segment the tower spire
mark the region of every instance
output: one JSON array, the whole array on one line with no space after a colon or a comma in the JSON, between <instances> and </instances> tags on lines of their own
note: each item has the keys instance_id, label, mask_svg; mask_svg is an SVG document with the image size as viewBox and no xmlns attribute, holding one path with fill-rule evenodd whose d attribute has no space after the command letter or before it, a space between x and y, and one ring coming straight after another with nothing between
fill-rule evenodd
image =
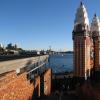
<instances>
[{"instance_id":1,"label":"tower spire","mask_svg":"<svg viewBox=\"0 0 100 100\"><path fill-rule=\"evenodd\" d=\"M96 32L94 31L99 32L100 32L100 24L98 16L97 16L95 12L91 25L91 32Z\"/></svg>"},{"instance_id":2,"label":"tower spire","mask_svg":"<svg viewBox=\"0 0 100 100\"><path fill-rule=\"evenodd\" d=\"M76 13L74 24L74 30L76 30L77 25L81 24L82 25L84 26L86 30L90 30L89 22L88 15L86 8L83 3L82 0L81 0L80 5L77 10Z\"/></svg>"}]
</instances>

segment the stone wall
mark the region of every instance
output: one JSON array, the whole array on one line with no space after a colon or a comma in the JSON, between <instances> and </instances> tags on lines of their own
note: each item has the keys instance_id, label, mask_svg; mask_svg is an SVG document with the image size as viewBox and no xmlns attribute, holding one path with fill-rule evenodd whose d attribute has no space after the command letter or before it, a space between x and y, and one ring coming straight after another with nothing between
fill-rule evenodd
<instances>
[{"instance_id":1,"label":"stone wall","mask_svg":"<svg viewBox=\"0 0 100 100\"><path fill-rule=\"evenodd\" d=\"M49 95L51 94L51 86L52 76L52 72L50 68L49 70L47 70L44 74L44 95L48 96Z\"/></svg>"},{"instance_id":2,"label":"stone wall","mask_svg":"<svg viewBox=\"0 0 100 100\"><path fill-rule=\"evenodd\" d=\"M21 74L17 76L15 72L13 71L8 73L7 73L2 77L0 79L0 100L30 100L34 89L34 85L30 83L31 82L27 80L26 73Z\"/></svg>"},{"instance_id":3,"label":"stone wall","mask_svg":"<svg viewBox=\"0 0 100 100\"><path fill-rule=\"evenodd\" d=\"M33 97L35 89L37 92L38 97L42 96L41 95L41 85L40 87L41 83L41 79L40 76L37 76L34 81L30 82L31 81L27 79L27 73L25 72L21 74L17 75L15 71L13 71L0 75L0 100L31 100ZM43 91L44 95L49 95L51 92L51 69L49 69L45 71L42 76L43 78L43 82L44 88L43 86L44 93ZM37 91L36 89L37 87Z\"/></svg>"}]
</instances>

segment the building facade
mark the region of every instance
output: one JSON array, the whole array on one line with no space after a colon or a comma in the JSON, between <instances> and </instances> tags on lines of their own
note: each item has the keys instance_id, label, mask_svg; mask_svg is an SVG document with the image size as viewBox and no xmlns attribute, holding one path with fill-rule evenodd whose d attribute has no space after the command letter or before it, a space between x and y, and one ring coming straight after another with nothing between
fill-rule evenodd
<instances>
[{"instance_id":1,"label":"building facade","mask_svg":"<svg viewBox=\"0 0 100 100\"><path fill-rule=\"evenodd\" d=\"M76 13L74 24L73 35L73 41L74 57L74 73L75 77L81 77L87 79L88 76L89 78L91 74L91 70L93 69L98 71L99 69L100 71L100 23L98 18L95 13L94 17L90 26L88 15L86 8L82 2L81 1L80 5L77 10Z\"/></svg>"}]
</instances>

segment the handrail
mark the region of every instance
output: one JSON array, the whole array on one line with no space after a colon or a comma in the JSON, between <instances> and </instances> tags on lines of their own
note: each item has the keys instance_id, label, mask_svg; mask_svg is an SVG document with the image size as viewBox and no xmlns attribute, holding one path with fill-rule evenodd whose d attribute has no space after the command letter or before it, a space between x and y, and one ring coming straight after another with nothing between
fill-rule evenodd
<instances>
[{"instance_id":1,"label":"handrail","mask_svg":"<svg viewBox=\"0 0 100 100\"><path fill-rule=\"evenodd\" d=\"M42 63L42 64L36 67L28 72L26 73L30 73L36 70L37 69L38 69L47 63Z\"/></svg>"}]
</instances>

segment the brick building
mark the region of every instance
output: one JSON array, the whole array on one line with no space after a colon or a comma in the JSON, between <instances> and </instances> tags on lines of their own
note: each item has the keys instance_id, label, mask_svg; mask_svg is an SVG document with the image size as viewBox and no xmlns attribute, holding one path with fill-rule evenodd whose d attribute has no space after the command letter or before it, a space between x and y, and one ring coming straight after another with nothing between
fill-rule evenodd
<instances>
[{"instance_id":1,"label":"brick building","mask_svg":"<svg viewBox=\"0 0 100 100\"><path fill-rule=\"evenodd\" d=\"M73 36L73 41L74 57L74 73L75 77L79 77L87 79L87 77L90 77L92 70L96 72L99 72L100 70L100 23L98 18L95 13L94 17L90 26L88 15L86 8L82 2L81 1L80 5L77 10L74 23Z\"/></svg>"}]
</instances>

